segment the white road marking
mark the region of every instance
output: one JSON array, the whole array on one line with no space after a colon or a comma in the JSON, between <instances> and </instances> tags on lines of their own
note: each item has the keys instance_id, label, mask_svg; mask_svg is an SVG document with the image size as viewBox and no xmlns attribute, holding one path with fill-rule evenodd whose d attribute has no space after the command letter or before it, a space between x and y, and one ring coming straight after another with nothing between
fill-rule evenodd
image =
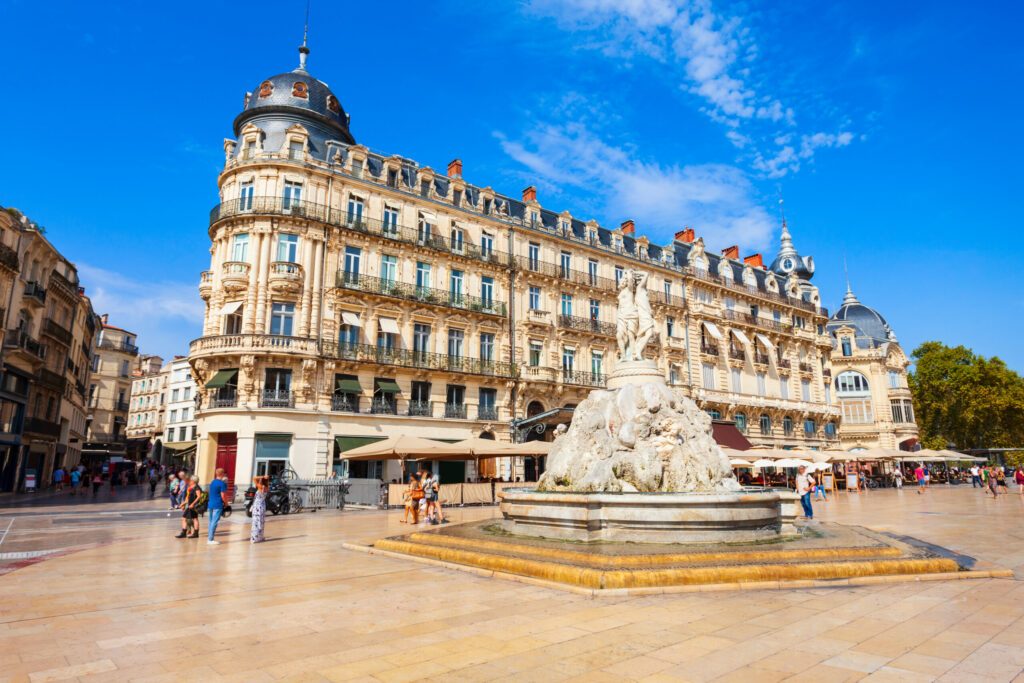
<instances>
[{"instance_id":1,"label":"white road marking","mask_svg":"<svg viewBox=\"0 0 1024 683\"><path fill-rule=\"evenodd\" d=\"M7 527L4 532L2 537L0 537L0 543L1 545L6 538L6 537L12 525L13 525L14 519L11 519Z\"/></svg>"}]
</instances>

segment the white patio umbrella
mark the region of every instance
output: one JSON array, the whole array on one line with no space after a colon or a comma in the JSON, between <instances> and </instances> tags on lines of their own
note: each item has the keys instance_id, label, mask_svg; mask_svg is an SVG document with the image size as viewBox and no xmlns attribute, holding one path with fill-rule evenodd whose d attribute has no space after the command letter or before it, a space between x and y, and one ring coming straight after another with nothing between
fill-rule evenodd
<instances>
[{"instance_id":1,"label":"white patio umbrella","mask_svg":"<svg viewBox=\"0 0 1024 683\"><path fill-rule=\"evenodd\" d=\"M761 468L772 467L776 467L777 463L775 460L760 458L762 459L755 460L752 464L753 467Z\"/></svg>"},{"instance_id":2,"label":"white patio umbrella","mask_svg":"<svg viewBox=\"0 0 1024 683\"><path fill-rule=\"evenodd\" d=\"M751 467L752 463L749 461L742 458L730 458L730 464L735 467Z\"/></svg>"},{"instance_id":3,"label":"white patio umbrella","mask_svg":"<svg viewBox=\"0 0 1024 683\"><path fill-rule=\"evenodd\" d=\"M810 467L811 463L804 460L789 458L778 460L775 462L776 466L789 468L804 467Z\"/></svg>"}]
</instances>

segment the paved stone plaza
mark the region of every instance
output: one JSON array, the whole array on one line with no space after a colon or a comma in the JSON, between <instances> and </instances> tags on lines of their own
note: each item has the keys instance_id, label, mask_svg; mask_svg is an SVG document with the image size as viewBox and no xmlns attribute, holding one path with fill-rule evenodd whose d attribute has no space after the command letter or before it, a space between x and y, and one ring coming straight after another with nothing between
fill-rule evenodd
<instances>
[{"instance_id":1,"label":"paved stone plaza","mask_svg":"<svg viewBox=\"0 0 1024 683\"><path fill-rule=\"evenodd\" d=\"M799 590L705 592L629 598L594 598L342 549L342 542L364 543L407 531L399 512L358 511L309 513L268 519L268 543L250 546L246 516L239 512L222 524L221 546L173 538L180 520L166 517L163 502L125 496L77 504L68 497L0 502L0 681L235 681L573 680L808 681L887 680L1024 681L1024 585L1009 579L905 583ZM921 497L912 490L837 496L817 509L819 518L911 535L1024 575L1024 499L1014 493L995 501L968 487L938 488ZM497 515L496 508L451 510L454 522ZM56 549L62 552L33 557L35 551Z\"/></svg>"}]
</instances>

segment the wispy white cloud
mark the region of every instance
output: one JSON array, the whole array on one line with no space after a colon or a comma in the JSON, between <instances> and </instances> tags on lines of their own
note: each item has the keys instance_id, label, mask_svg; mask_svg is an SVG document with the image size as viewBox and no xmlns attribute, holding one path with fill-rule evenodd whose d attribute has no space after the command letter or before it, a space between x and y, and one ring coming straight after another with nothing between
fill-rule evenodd
<instances>
[{"instance_id":1,"label":"wispy white cloud","mask_svg":"<svg viewBox=\"0 0 1024 683\"><path fill-rule=\"evenodd\" d=\"M555 187L570 189L579 188L599 201L597 209L607 216L609 223L631 218L637 222L640 231L663 243L670 240L673 232L691 224L711 245L739 243L754 249L767 246L773 229L773 220L754 200L754 191L744 173L736 167L722 164L666 165L638 158L634 150L607 143L587 128L577 123L539 125L516 141L497 133L504 151L538 177Z\"/></svg>"},{"instance_id":2,"label":"wispy white cloud","mask_svg":"<svg viewBox=\"0 0 1024 683\"><path fill-rule=\"evenodd\" d=\"M668 66L674 85L700 99L700 111L726 128L726 137L758 171L775 178L799 169L800 160L810 160L818 148L846 146L853 138L852 133L816 134L804 136L812 139L798 148L776 143L780 129L796 129L797 113L753 75L760 65L758 48L753 33L740 17L729 16L716 11L710 0L528 0L527 10L535 16L553 19L560 28L581 39L576 44L582 49L596 49L605 55L629 63L639 58L647 58ZM815 142L821 135L832 136L832 144Z\"/></svg>"},{"instance_id":3,"label":"wispy white cloud","mask_svg":"<svg viewBox=\"0 0 1024 683\"><path fill-rule=\"evenodd\" d=\"M146 353L155 353L168 359L174 355L187 353L189 341L201 334L204 306L197 293L196 283L161 279L143 280L135 279L113 271L79 262L78 269L81 281L98 314L109 313L109 323L137 333L140 349Z\"/></svg>"}]
</instances>

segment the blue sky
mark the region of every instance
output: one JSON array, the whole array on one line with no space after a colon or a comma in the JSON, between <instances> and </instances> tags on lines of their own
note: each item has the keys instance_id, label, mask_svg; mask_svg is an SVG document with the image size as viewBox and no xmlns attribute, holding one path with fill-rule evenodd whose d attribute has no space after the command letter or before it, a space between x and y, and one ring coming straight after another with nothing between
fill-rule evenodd
<instances>
[{"instance_id":1,"label":"blue sky","mask_svg":"<svg viewBox=\"0 0 1024 683\"><path fill-rule=\"evenodd\" d=\"M1024 294L1020 285L1019 246L1024 48L1017 34L1022 12L1011 3L693 2L646 0L494 3L332 3L320 1L312 6L310 72L330 85L350 114L355 138L375 150L401 154L438 169L460 156L467 180L511 194L536 183L541 204L610 226L633 217L640 231L665 244L676 230L692 225L714 250L738 243L743 254L775 251L780 192L797 248L817 260L816 282L831 309L843 298L845 257L857 296L886 315L908 352L925 339L964 344L1024 371ZM73 3L0 0L0 61L8 78L0 109L0 205L19 207L47 228L49 238L80 267L84 285L112 322L138 331L143 349L170 357L200 333L201 305L195 283L209 263L207 225L226 138L245 94L266 77L295 67L304 11L303 0L244 3Z\"/></svg>"}]
</instances>

